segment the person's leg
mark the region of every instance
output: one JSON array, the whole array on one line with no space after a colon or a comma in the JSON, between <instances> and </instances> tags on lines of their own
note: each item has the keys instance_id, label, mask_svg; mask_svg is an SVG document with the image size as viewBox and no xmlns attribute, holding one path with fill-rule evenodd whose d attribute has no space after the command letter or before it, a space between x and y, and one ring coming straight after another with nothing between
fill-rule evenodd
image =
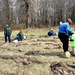
<instances>
[{"instance_id":1,"label":"person's leg","mask_svg":"<svg viewBox=\"0 0 75 75\"><path fill-rule=\"evenodd\" d=\"M16 40L20 41L19 40L19 36L16 36Z\"/></svg>"},{"instance_id":2,"label":"person's leg","mask_svg":"<svg viewBox=\"0 0 75 75\"><path fill-rule=\"evenodd\" d=\"M4 35L5 39L5 42L7 42L7 35Z\"/></svg>"},{"instance_id":3,"label":"person's leg","mask_svg":"<svg viewBox=\"0 0 75 75\"><path fill-rule=\"evenodd\" d=\"M8 40L10 44L11 41L11 35L8 35Z\"/></svg>"},{"instance_id":4,"label":"person's leg","mask_svg":"<svg viewBox=\"0 0 75 75\"><path fill-rule=\"evenodd\" d=\"M64 52L68 51L69 43L69 39L65 34L63 42L63 46Z\"/></svg>"},{"instance_id":5,"label":"person's leg","mask_svg":"<svg viewBox=\"0 0 75 75\"><path fill-rule=\"evenodd\" d=\"M59 34L58 36L61 41L63 44L63 48L64 52L68 51L68 47L69 41L69 37L64 34Z\"/></svg>"}]
</instances>

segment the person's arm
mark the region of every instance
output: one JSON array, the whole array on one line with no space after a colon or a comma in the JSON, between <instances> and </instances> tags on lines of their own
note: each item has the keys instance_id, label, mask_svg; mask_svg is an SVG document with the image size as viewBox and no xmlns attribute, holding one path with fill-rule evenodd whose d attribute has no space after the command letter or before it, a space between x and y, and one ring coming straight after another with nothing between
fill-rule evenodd
<instances>
[{"instance_id":1,"label":"person's arm","mask_svg":"<svg viewBox=\"0 0 75 75\"><path fill-rule=\"evenodd\" d=\"M11 28L11 32L12 34L12 30Z\"/></svg>"},{"instance_id":2,"label":"person's arm","mask_svg":"<svg viewBox=\"0 0 75 75\"><path fill-rule=\"evenodd\" d=\"M6 34L6 27L4 27L4 34Z\"/></svg>"},{"instance_id":3,"label":"person's arm","mask_svg":"<svg viewBox=\"0 0 75 75\"><path fill-rule=\"evenodd\" d=\"M21 42L23 39L24 41L24 36L22 32L20 35Z\"/></svg>"},{"instance_id":4,"label":"person's arm","mask_svg":"<svg viewBox=\"0 0 75 75\"><path fill-rule=\"evenodd\" d=\"M10 27L10 35L12 33L12 29Z\"/></svg>"},{"instance_id":5,"label":"person's arm","mask_svg":"<svg viewBox=\"0 0 75 75\"><path fill-rule=\"evenodd\" d=\"M20 31L17 35L18 37L20 35Z\"/></svg>"},{"instance_id":6,"label":"person's arm","mask_svg":"<svg viewBox=\"0 0 75 75\"><path fill-rule=\"evenodd\" d=\"M72 35L74 32L71 30L69 25L67 25L66 31L70 34L68 35Z\"/></svg>"}]
</instances>

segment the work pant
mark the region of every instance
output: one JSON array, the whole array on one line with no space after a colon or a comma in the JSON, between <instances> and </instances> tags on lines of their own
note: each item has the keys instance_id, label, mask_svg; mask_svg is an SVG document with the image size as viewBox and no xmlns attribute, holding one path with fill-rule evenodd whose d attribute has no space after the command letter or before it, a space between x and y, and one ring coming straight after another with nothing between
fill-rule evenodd
<instances>
[{"instance_id":1,"label":"work pant","mask_svg":"<svg viewBox=\"0 0 75 75\"><path fill-rule=\"evenodd\" d=\"M7 42L7 38L10 44L11 41L11 35L5 35L5 42Z\"/></svg>"},{"instance_id":2,"label":"work pant","mask_svg":"<svg viewBox=\"0 0 75 75\"><path fill-rule=\"evenodd\" d=\"M68 47L70 46L68 46L69 42L69 38L66 34L65 36L65 33L59 33L58 36L63 45L63 48L64 52L68 51Z\"/></svg>"}]
</instances>

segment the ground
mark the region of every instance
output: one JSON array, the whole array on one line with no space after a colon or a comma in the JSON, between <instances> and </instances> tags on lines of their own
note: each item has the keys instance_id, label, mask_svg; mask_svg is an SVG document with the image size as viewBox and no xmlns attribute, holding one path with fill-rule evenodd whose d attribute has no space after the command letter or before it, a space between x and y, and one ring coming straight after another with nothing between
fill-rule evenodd
<instances>
[{"instance_id":1,"label":"ground","mask_svg":"<svg viewBox=\"0 0 75 75\"><path fill-rule=\"evenodd\" d=\"M26 36L27 36L26 40L18 42L19 43L12 43L14 42L8 43L4 43L4 37L3 32L0 32L0 75L16 75L14 74L19 75L51 75L51 71L50 66L51 63L56 61L61 62L65 62L74 63L75 61L75 57L73 56L72 56L69 58L65 58L62 56L63 54L62 44L58 38L58 36L51 36L51 37L47 35L47 32L50 30L47 28L43 29L45 28L41 29L29 29L23 30L23 32L25 35ZM13 30L12 36L12 40L15 37L18 32L18 30ZM70 53L72 51L71 44L69 44L69 49ZM54 32L57 32L57 28L53 29L56 31Z\"/></svg>"}]
</instances>

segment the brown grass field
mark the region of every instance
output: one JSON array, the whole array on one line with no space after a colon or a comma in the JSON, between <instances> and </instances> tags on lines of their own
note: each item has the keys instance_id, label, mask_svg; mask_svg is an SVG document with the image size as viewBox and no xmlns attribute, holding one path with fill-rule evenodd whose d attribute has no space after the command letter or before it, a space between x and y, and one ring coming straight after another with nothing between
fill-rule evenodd
<instances>
[{"instance_id":1,"label":"brown grass field","mask_svg":"<svg viewBox=\"0 0 75 75\"><path fill-rule=\"evenodd\" d=\"M50 66L51 63L56 61L61 62L68 62L70 63L75 62L75 57L73 56L69 57L71 58L66 58L62 57L63 53L62 44L58 38L58 36L51 36L51 37L47 35L47 32L50 30L46 28L42 28L44 29L29 29L23 30L23 32L25 35L26 36L27 36L26 40L22 41L20 41L17 43L12 43L14 42L8 43L4 43L4 36L3 32L0 32L0 75L51 75L51 71ZM12 39L15 38L15 37L18 32L18 30L14 30L12 33ZM70 53L72 51L71 44L69 44L69 49ZM57 28L54 28L55 32L57 32Z\"/></svg>"}]
</instances>

